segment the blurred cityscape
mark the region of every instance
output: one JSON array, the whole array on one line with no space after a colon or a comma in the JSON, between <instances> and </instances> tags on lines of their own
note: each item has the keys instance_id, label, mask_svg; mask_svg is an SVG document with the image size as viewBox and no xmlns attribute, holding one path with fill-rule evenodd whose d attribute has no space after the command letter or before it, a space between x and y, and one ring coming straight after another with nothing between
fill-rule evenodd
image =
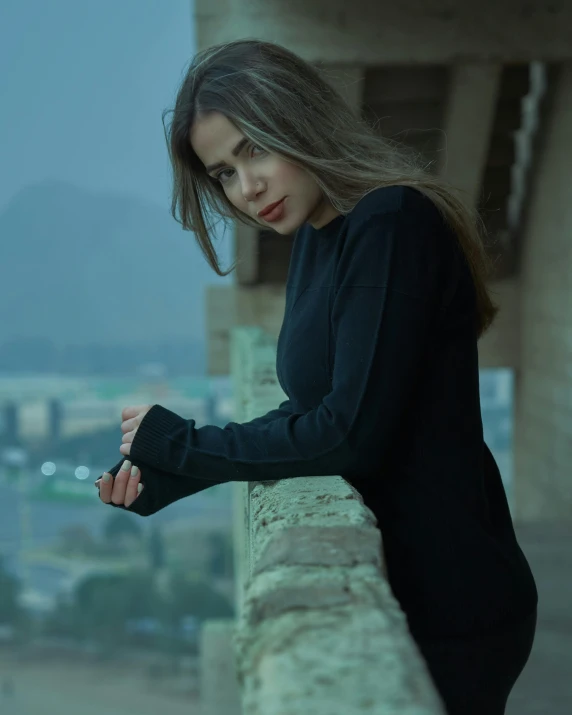
<instances>
[{"instance_id":1,"label":"blurred cityscape","mask_svg":"<svg viewBox=\"0 0 572 715\"><path fill-rule=\"evenodd\" d=\"M47 653L107 660L123 654L154 669L167 659L171 675L186 664L183 678L187 692L196 673L199 624L205 619L234 615L231 485L217 485L145 519L103 506L92 481L121 458L121 409L130 404L160 404L202 424L224 425L233 418L232 396L228 379L191 377L166 379L164 364L143 364L134 378L0 375L0 569L0 652L18 653L24 659L45 658Z\"/></svg>"}]
</instances>

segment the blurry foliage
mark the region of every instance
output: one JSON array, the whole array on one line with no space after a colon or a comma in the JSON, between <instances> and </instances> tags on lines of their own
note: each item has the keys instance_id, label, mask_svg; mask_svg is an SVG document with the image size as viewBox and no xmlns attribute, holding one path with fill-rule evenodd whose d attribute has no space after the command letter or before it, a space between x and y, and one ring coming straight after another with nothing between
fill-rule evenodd
<instances>
[{"instance_id":1,"label":"blurry foliage","mask_svg":"<svg viewBox=\"0 0 572 715\"><path fill-rule=\"evenodd\" d=\"M206 580L193 578L179 572L174 572L170 578L169 591L166 601L166 616L169 622L174 624L187 615L192 615L200 621L213 618L229 618L235 615L233 606L224 595L214 589Z\"/></svg>"},{"instance_id":2,"label":"blurry foliage","mask_svg":"<svg viewBox=\"0 0 572 715\"><path fill-rule=\"evenodd\" d=\"M21 623L25 615L19 605L18 600L20 589L20 581L6 570L4 562L4 557L0 554L0 624L17 625Z\"/></svg>"},{"instance_id":3,"label":"blurry foliage","mask_svg":"<svg viewBox=\"0 0 572 715\"><path fill-rule=\"evenodd\" d=\"M211 575L215 577L226 577L233 578L234 570L234 548L232 540L232 534L214 531L207 535L210 551L210 555L208 563L208 570Z\"/></svg>"},{"instance_id":4,"label":"blurry foliage","mask_svg":"<svg viewBox=\"0 0 572 715\"><path fill-rule=\"evenodd\" d=\"M102 654L111 654L120 646L137 646L170 652L192 650L181 634L181 622L190 615L200 622L209 618L234 617L234 608L226 597L211 587L207 581L194 579L180 573L167 572L162 587L158 587L158 580L153 570L134 570L125 574L93 574L80 581L69 600L61 599L45 624L45 635L68 637L80 641L96 642ZM127 627L128 622L138 621L155 621L160 627L160 631L155 633L131 633Z\"/></svg>"},{"instance_id":5,"label":"blurry foliage","mask_svg":"<svg viewBox=\"0 0 572 715\"><path fill-rule=\"evenodd\" d=\"M69 524L60 530L56 547L57 553L63 556L72 556L76 555L95 556L98 552L98 546L89 528L83 524Z\"/></svg>"},{"instance_id":6,"label":"blurry foliage","mask_svg":"<svg viewBox=\"0 0 572 715\"><path fill-rule=\"evenodd\" d=\"M133 516L119 510L113 510L105 520L103 528L103 536L105 543L109 546L123 550L130 547L134 542L137 543L141 542L143 533L141 525L134 520Z\"/></svg>"}]
</instances>

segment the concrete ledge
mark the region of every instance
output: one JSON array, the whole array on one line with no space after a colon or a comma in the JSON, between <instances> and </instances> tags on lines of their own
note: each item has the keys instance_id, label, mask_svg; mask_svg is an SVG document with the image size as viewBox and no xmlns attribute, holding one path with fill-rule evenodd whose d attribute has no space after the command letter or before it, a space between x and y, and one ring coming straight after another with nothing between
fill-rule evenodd
<instances>
[{"instance_id":1,"label":"concrete ledge","mask_svg":"<svg viewBox=\"0 0 572 715\"><path fill-rule=\"evenodd\" d=\"M354 714L415 715L443 712L439 698L427 685L428 675L423 661L419 659L410 641L390 625L384 613L378 610L352 606L325 612L291 613L264 623L256 633L257 649L251 649L251 669L257 675L246 679L243 692L243 710L250 715L299 715L303 713L331 715L335 713Z\"/></svg>"},{"instance_id":2,"label":"concrete ledge","mask_svg":"<svg viewBox=\"0 0 572 715\"><path fill-rule=\"evenodd\" d=\"M331 566L353 566L359 563L371 563L379 569L381 565L381 535L379 530L370 528L365 529L349 526L298 526L286 528L276 532L265 542L263 552L254 567L254 575L272 567L288 565Z\"/></svg>"},{"instance_id":3,"label":"concrete ledge","mask_svg":"<svg viewBox=\"0 0 572 715\"><path fill-rule=\"evenodd\" d=\"M242 704L245 715L298 715L304 712L352 715L359 713L434 714L444 712L425 665L408 630L407 621L384 576L382 540L374 517L356 490L339 476L304 478L252 483L249 510L250 567L234 638L237 674L242 690Z\"/></svg>"}]
</instances>

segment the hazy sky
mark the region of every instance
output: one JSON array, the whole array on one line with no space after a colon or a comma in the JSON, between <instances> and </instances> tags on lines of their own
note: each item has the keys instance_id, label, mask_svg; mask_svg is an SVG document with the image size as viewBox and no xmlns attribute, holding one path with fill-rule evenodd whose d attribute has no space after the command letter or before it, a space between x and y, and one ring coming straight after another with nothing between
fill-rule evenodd
<instances>
[{"instance_id":1,"label":"hazy sky","mask_svg":"<svg viewBox=\"0 0 572 715\"><path fill-rule=\"evenodd\" d=\"M0 210L24 186L49 178L64 180L89 189L116 190L136 195L163 206L168 203L169 187L168 159L161 120L162 109L172 106L178 83L195 47L191 0L4 0L0 1Z\"/></svg>"}]
</instances>

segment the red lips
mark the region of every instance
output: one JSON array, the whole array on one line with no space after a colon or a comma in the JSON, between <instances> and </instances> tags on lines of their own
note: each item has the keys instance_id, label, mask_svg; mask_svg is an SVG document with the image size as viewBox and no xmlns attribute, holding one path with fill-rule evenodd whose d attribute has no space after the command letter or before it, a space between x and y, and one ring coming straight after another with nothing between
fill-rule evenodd
<instances>
[{"instance_id":1,"label":"red lips","mask_svg":"<svg viewBox=\"0 0 572 715\"><path fill-rule=\"evenodd\" d=\"M277 205L281 203L284 199L282 199L269 205L257 213L259 217L263 217L272 211Z\"/></svg>"}]
</instances>

